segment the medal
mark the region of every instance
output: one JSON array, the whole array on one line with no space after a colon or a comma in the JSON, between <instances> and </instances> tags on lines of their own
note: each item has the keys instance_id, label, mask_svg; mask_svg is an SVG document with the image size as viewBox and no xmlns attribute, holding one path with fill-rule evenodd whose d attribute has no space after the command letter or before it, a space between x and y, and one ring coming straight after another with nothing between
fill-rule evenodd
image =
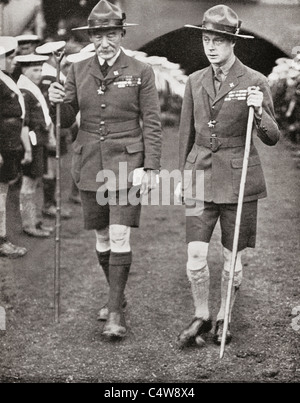
<instances>
[{"instance_id":1,"label":"medal","mask_svg":"<svg viewBox=\"0 0 300 403\"><path fill-rule=\"evenodd\" d=\"M217 122L214 120L210 120L208 123L208 127L210 128L214 128Z\"/></svg>"},{"instance_id":2,"label":"medal","mask_svg":"<svg viewBox=\"0 0 300 403\"><path fill-rule=\"evenodd\" d=\"M98 95L104 95L106 90L107 90L107 86L106 86L105 82L102 82L98 90L97 89Z\"/></svg>"}]
</instances>

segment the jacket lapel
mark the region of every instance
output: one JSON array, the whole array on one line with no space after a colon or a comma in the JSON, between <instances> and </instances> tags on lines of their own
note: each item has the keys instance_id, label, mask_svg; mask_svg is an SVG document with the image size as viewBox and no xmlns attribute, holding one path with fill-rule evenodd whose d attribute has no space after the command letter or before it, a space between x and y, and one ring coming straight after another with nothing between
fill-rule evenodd
<instances>
[{"instance_id":1,"label":"jacket lapel","mask_svg":"<svg viewBox=\"0 0 300 403\"><path fill-rule=\"evenodd\" d=\"M90 62L90 72L94 77L98 78L103 81L104 79L103 75L100 68L100 64L97 55L95 55Z\"/></svg>"},{"instance_id":2,"label":"jacket lapel","mask_svg":"<svg viewBox=\"0 0 300 403\"><path fill-rule=\"evenodd\" d=\"M223 98L231 91L239 85L239 76L240 78L244 74L245 70L243 65L237 58L234 64L230 70L228 75L226 79L223 83L221 88L214 100L213 105L215 104Z\"/></svg>"},{"instance_id":3,"label":"jacket lapel","mask_svg":"<svg viewBox=\"0 0 300 403\"><path fill-rule=\"evenodd\" d=\"M118 77L122 75L122 70L128 66L128 59L127 61L128 56L121 50L121 53L119 57L109 71L107 76L105 79L109 80L118 78Z\"/></svg>"},{"instance_id":4,"label":"jacket lapel","mask_svg":"<svg viewBox=\"0 0 300 403\"><path fill-rule=\"evenodd\" d=\"M214 80L213 73L213 68L210 66L207 70L202 80L202 85L205 90L211 99L214 100L215 98L215 90L213 80Z\"/></svg>"}]
</instances>

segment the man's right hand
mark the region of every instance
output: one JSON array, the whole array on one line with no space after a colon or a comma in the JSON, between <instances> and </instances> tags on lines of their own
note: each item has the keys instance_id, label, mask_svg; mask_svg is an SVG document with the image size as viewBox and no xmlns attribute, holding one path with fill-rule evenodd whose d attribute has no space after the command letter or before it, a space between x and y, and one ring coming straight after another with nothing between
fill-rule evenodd
<instances>
[{"instance_id":1,"label":"man's right hand","mask_svg":"<svg viewBox=\"0 0 300 403\"><path fill-rule=\"evenodd\" d=\"M0 153L0 169L2 167L4 163L2 155Z\"/></svg>"},{"instance_id":2,"label":"man's right hand","mask_svg":"<svg viewBox=\"0 0 300 403\"><path fill-rule=\"evenodd\" d=\"M65 96L65 91L64 86L56 82L54 83L52 83L49 89L49 99L52 104L60 104L64 102Z\"/></svg>"}]
</instances>

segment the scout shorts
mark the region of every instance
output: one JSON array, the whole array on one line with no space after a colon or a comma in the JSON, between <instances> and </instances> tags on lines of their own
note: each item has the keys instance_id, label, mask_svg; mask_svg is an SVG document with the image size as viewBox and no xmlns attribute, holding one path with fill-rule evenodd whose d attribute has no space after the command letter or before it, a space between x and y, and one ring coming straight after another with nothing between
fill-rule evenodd
<instances>
[{"instance_id":1,"label":"scout shorts","mask_svg":"<svg viewBox=\"0 0 300 403\"><path fill-rule=\"evenodd\" d=\"M218 204L205 202L203 203L197 216L189 216L188 211L193 207L186 205L187 212L186 225L187 243L199 241L209 243L218 220L220 220L222 239L222 245L227 249L232 251L233 247L234 234L237 210L237 204ZM256 199L255 201L247 202L243 204L239 241L238 247L238 251L244 250L246 248L255 248L257 228L257 211L258 203Z\"/></svg>"},{"instance_id":2,"label":"scout shorts","mask_svg":"<svg viewBox=\"0 0 300 403\"><path fill-rule=\"evenodd\" d=\"M110 225L123 225L128 227L137 228L139 227L141 211L141 205L140 203L134 206L128 203L126 205L120 205L120 201L125 204L127 199L128 191L127 189L124 191L116 192L114 199L116 201L116 205L107 204L103 206L97 202L97 192L84 191L80 191L80 193L82 204L84 220L84 228L88 230L97 230L99 231L106 228ZM108 198L108 193L107 191L102 195L106 198Z\"/></svg>"},{"instance_id":3,"label":"scout shorts","mask_svg":"<svg viewBox=\"0 0 300 403\"><path fill-rule=\"evenodd\" d=\"M3 164L1 168L0 169L0 183L7 183L17 178L21 171L21 164L20 164L22 157L22 150L20 147L20 150L10 151L1 151L1 155L3 160Z\"/></svg>"},{"instance_id":4,"label":"scout shorts","mask_svg":"<svg viewBox=\"0 0 300 403\"><path fill-rule=\"evenodd\" d=\"M23 166L23 175L33 179L41 178L46 172L47 174L47 162L48 154L47 149L45 146L41 145L42 146L36 146L32 147L32 163Z\"/></svg>"}]
</instances>

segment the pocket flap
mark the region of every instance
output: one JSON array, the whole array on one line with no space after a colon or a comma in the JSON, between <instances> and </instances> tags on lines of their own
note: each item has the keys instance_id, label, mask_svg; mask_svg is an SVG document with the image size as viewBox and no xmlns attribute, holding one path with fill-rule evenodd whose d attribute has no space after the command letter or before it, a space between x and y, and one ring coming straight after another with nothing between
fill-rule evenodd
<instances>
[{"instance_id":1,"label":"pocket flap","mask_svg":"<svg viewBox=\"0 0 300 403\"><path fill-rule=\"evenodd\" d=\"M240 168L240 170L243 166L243 163L244 159L242 158L238 158L240 159L233 159L231 160L231 164L232 168ZM261 164L259 156L252 156L254 157L250 157L249 160L248 166L250 167L251 166L261 165Z\"/></svg>"},{"instance_id":2,"label":"pocket flap","mask_svg":"<svg viewBox=\"0 0 300 403\"><path fill-rule=\"evenodd\" d=\"M72 148L74 153L76 154L80 154L82 153L83 145L77 143L73 143Z\"/></svg>"},{"instance_id":3,"label":"pocket flap","mask_svg":"<svg viewBox=\"0 0 300 403\"><path fill-rule=\"evenodd\" d=\"M139 143L134 143L127 146L126 147L127 152L130 154L136 153L139 152L143 152L144 150L144 144L141 142L137 142Z\"/></svg>"}]
</instances>

